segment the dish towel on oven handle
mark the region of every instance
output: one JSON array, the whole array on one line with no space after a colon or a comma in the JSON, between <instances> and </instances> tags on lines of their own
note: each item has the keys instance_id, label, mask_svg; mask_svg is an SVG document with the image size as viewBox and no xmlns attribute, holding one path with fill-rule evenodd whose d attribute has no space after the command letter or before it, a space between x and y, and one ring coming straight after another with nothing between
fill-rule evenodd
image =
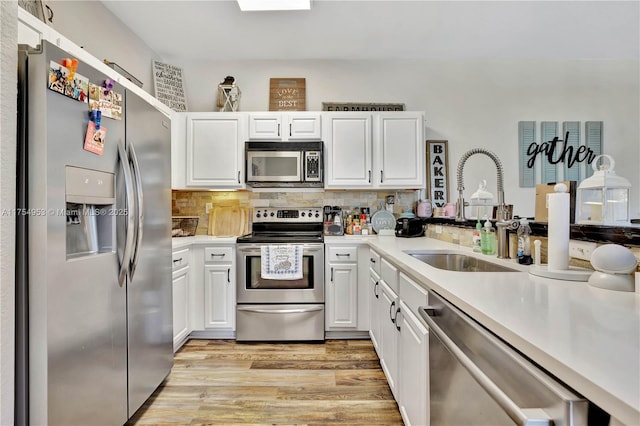
<instances>
[{"instance_id":1,"label":"dish towel on oven handle","mask_svg":"<svg viewBox=\"0 0 640 426\"><path fill-rule=\"evenodd\" d=\"M291 280L303 279L303 245L282 244L284 245L265 245L261 246L261 278L266 279Z\"/></svg>"}]
</instances>

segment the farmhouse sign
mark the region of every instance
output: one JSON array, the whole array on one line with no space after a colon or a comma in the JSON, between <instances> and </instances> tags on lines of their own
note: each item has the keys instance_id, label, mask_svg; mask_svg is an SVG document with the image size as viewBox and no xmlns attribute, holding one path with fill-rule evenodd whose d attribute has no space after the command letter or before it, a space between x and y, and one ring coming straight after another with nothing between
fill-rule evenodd
<instances>
[{"instance_id":1,"label":"farmhouse sign","mask_svg":"<svg viewBox=\"0 0 640 426\"><path fill-rule=\"evenodd\" d=\"M183 73L181 68L171 65L162 63L154 60L153 65L155 97L168 107L177 112L187 112L186 97L184 87Z\"/></svg>"},{"instance_id":2,"label":"farmhouse sign","mask_svg":"<svg viewBox=\"0 0 640 426\"><path fill-rule=\"evenodd\" d=\"M322 102L322 111L404 111L405 107L404 104L396 103L346 103Z\"/></svg>"},{"instance_id":3,"label":"farmhouse sign","mask_svg":"<svg viewBox=\"0 0 640 426\"><path fill-rule=\"evenodd\" d=\"M447 203L449 198L448 187L448 153L446 140L427 140L427 159L428 181L428 193L432 203L436 207L444 207Z\"/></svg>"}]
</instances>

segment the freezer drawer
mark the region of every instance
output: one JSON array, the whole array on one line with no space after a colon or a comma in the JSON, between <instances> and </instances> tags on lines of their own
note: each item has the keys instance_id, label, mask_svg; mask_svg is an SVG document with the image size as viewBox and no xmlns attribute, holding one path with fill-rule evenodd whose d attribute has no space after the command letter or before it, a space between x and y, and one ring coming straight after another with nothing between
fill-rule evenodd
<instances>
[{"instance_id":1,"label":"freezer drawer","mask_svg":"<svg viewBox=\"0 0 640 426\"><path fill-rule=\"evenodd\" d=\"M262 305L238 305L236 313L237 334L235 338L239 341L312 341L324 339L324 304L278 304L270 305L264 304Z\"/></svg>"}]
</instances>

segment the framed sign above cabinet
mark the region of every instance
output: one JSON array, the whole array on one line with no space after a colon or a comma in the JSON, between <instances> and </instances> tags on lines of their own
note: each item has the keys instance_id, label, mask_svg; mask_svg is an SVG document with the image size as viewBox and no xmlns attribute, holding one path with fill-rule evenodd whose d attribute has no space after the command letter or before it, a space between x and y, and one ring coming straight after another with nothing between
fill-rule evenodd
<instances>
[{"instance_id":1,"label":"framed sign above cabinet","mask_svg":"<svg viewBox=\"0 0 640 426\"><path fill-rule=\"evenodd\" d=\"M306 111L306 85L305 78L270 78L269 105L269 111Z\"/></svg>"}]
</instances>

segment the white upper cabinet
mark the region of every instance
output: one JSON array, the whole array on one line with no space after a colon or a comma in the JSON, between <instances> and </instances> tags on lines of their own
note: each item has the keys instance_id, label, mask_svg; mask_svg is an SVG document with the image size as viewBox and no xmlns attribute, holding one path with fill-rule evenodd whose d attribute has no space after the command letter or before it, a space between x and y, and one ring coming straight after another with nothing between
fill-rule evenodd
<instances>
[{"instance_id":1,"label":"white upper cabinet","mask_svg":"<svg viewBox=\"0 0 640 426\"><path fill-rule=\"evenodd\" d=\"M390 113L379 113L375 115L375 124L376 129L374 138L375 144L374 162L375 166L375 185L379 187L392 188L416 188L423 187L425 183L425 166L426 158L425 143L423 133L424 124L423 114L414 112L394 112Z\"/></svg>"},{"instance_id":2,"label":"white upper cabinet","mask_svg":"<svg viewBox=\"0 0 640 426\"><path fill-rule=\"evenodd\" d=\"M372 113L361 113L343 112L341 113L323 113L323 136L325 144L325 188L330 189L363 188L372 188Z\"/></svg>"},{"instance_id":3,"label":"white upper cabinet","mask_svg":"<svg viewBox=\"0 0 640 426\"><path fill-rule=\"evenodd\" d=\"M273 140L277 141L296 140L321 140L321 114L318 112L253 112L249 114L249 139L256 140Z\"/></svg>"},{"instance_id":4,"label":"white upper cabinet","mask_svg":"<svg viewBox=\"0 0 640 426\"><path fill-rule=\"evenodd\" d=\"M212 189L239 189L244 187L243 171L244 165L244 141L246 137L246 114L238 113L188 113L186 119L186 172L185 187L204 187Z\"/></svg>"},{"instance_id":5,"label":"white upper cabinet","mask_svg":"<svg viewBox=\"0 0 640 426\"><path fill-rule=\"evenodd\" d=\"M423 112L355 113L323 113L323 135L325 143L326 175L325 188L330 189L386 188L405 189L417 189L425 186L425 160L424 123Z\"/></svg>"}]
</instances>

